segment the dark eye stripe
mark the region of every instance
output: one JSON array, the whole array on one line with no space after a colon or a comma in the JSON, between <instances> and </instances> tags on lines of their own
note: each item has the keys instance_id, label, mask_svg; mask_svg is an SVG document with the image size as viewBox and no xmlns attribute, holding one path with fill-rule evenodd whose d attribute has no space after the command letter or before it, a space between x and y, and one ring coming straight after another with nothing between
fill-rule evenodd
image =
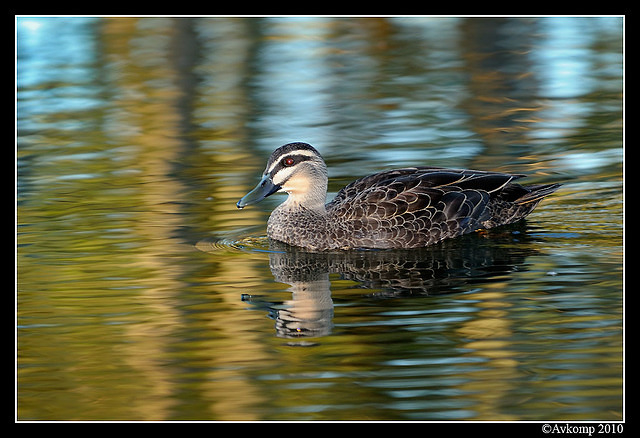
<instances>
[{"instance_id":1,"label":"dark eye stripe","mask_svg":"<svg viewBox=\"0 0 640 438\"><path fill-rule=\"evenodd\" d=\"M272 176L279 171L284 168L291 167L300 163L300 162L307 161L313 159L313 157L308 155L298 154L288 154L283 157L279 159L277 163L271 171ZM291 164L287 164L284 162L290 159L294 160Z\"/></svg>"}]
</instances>

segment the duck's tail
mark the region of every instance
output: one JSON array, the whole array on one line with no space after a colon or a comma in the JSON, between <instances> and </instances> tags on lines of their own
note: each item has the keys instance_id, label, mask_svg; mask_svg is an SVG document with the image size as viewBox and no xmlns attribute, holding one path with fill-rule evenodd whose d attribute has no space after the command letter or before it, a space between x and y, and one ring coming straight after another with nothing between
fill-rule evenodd
<instances>
[{"instance_id":1,"label":"duck's tail","mask_svg":"<svg viewBox=\"0 0 640 438\"><path fill-rule=\"evenodd\" d=\"M529 191L525 194L512 202L516 204L521 205L532 203L537 203L543 198L556 191L562 184L546 184L542 185L528 186L523 187Z\"/></svg>"},{"instance_id":2,"label":"duck's tail","mask_svg":"<svg viewBox=\"0 0 640 438\"><path fill-rule=\"evenodd\" d=\"M513 223L525 217L531 213L542 199L557 190L561 184L551 184L527 186L522 186L518 184L510 184L503 189L495 198L490 201L487 207L491 218L481 221L481 227L487 229L502 225Z\"/></svg>"}]
</instances>

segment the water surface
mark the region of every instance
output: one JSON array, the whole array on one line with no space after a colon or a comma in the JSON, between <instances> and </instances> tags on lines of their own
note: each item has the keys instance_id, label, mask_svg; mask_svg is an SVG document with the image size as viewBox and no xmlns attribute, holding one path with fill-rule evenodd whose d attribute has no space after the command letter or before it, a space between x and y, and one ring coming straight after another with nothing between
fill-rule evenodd
<instances>
[{"instance_id":1,"label":"water surface","mask_svg":"<svg viewBox=\"0 0 640 438\"><path fill-rule=\"evenodd\" d=\"M19 18L17 22L17 420L623 420L623 283L622 18L182 18ZM415 251L366 251L317 254L271 245L264 235L268 214L283 198L278 195L238 212L234 203L255 185L272 149L290 141L309 141L325 156L330 171L329 197L351 180L377 170L410 165L465 167L530 174L529 183L564 183L526 222Z\"/></svg>"}]
</instances>

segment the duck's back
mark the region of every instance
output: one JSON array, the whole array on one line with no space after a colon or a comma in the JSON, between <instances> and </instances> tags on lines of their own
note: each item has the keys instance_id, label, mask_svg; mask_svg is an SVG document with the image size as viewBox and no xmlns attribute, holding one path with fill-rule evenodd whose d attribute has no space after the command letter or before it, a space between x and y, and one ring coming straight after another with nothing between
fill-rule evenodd
<instances>
[{"instance_id":1,"label":"duck's back","mask_svg":"<svg viewBox=\"0 0 640 438\"><path fill-rule=\"evenodd\" d=\"M511 181L524 176L492 172L424 167L415 167L387 171L361 178L344 187L327 206L336 238L350 247L385 248L409 248L429 245L450 237L454 237L484 228L489 228L517 221L529 214L543 197L556 190L558 185L524 187Z\"/></svg>"}]
</instances>

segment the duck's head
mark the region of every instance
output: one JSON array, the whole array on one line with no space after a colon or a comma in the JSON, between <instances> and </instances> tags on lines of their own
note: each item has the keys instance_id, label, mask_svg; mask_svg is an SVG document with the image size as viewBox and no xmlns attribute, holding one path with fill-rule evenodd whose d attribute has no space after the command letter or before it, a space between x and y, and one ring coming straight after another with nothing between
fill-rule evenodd
<instances>
[{"instance_id":1,"label":"duck's head","mask_svg":"<svg viewBox=\"0 0 640 438\"><path fill-rule=\"evenodd\" d=\"M276 192L285 192L289 194L288 203L300 205L311 209L324 208L327 186L327 167L318 151L307 143L296 142L287 144L280 147L271 154L261 180L255 188L237 202L237 207L241 209L248 205L256 203Z\"/></svg>"}]
</instances>

